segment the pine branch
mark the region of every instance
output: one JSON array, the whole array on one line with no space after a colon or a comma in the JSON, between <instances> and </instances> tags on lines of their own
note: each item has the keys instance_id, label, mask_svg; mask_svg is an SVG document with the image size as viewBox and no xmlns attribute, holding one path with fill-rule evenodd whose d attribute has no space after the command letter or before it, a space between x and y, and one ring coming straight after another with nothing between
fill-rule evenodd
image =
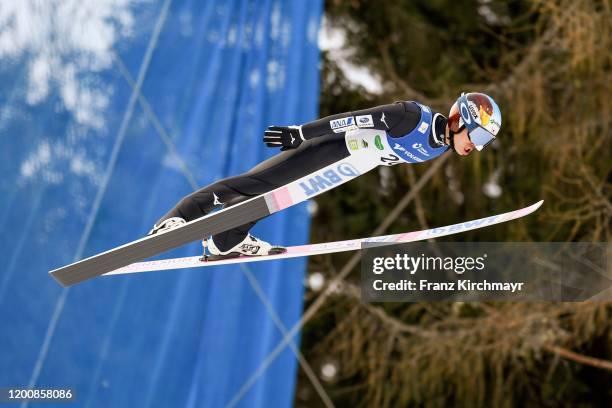
<instances>
[{"instance_id":1,"label":"pine branch","mask_svg":"<svg viewBox=\"0 0 612 408\"><path fill-rule=\"evenodd\" d=\"M572 351L568 349L558 346L545 346L544 348L548 351L578 363L610 371L612 371L612 361L597 358L583 355Z\"/></svg>"}]
</instances>

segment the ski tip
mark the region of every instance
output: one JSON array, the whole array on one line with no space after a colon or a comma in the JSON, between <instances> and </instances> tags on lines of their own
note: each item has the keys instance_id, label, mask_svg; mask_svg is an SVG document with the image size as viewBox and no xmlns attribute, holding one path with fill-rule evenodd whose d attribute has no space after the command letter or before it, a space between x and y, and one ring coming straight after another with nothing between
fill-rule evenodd
<instances>
[{"instance_id":1,"label":"ski tip","mask_svg":"<svg viewBox=\"0 0 612 408\"><path fill-rule=\"evenodd\" d=\"M532 213L536 211L540 208L544 201L545 200L541 200L524 208L516 211L520 213L524 216Z\"/></svg>"}]
</instances>

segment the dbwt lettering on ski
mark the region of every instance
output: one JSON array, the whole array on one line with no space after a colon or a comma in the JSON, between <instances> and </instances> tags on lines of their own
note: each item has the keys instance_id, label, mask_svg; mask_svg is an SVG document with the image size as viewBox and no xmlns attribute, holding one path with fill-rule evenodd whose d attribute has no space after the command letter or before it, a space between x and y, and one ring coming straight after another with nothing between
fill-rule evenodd
<instances>
[{"instance_id":1,"label":"dbwt lettering on ski","mask_svg":"<svg viewBox=\"0 0 612 408\"><path fill-rule=\"evenodd\" d=\"M482 225L493 224L499 217L498 215L484 218L451 225L445 227L433 228L426 231L427 235L436 235L446 233L455 233L464 230L468 230Z\"/></svg>"},{"instance_id":2,"label":"dbwt lettering on ski","mask_svg":"<svg viewBox=\"0 0 612 408\"><path fill-rule=\"evenodd\" d=\"M299 184L306 196L311 196L360 175L359 171L354 166L349 163L341 163L334 169L328 169L312 176L307 179L306 181Z\"/></svg>"}]
</instances>

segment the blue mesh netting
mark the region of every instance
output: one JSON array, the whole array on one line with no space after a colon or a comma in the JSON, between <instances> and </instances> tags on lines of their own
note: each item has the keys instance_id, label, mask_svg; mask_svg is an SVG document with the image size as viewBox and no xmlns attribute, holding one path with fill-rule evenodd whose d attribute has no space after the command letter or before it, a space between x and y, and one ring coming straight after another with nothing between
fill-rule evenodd
<instances>
[{"instance_id":1,"label":"blue mesh netting","mask_svg":"<svg viewBox=\"0 0 612 408\"><path fill-rule=\"evenodd\" d=\"M193 188L248 169L273 153L262 144L261 137L266 125L301 123L317 116L319 54L316 42L322 1L188 1L67 0L43 2L29 1L5 2L0 6L0 69L0 256L0 386L74 387L79 406L120 407L225 406L283 337L249 279L252 273L284 325L290 328L299 318L302 309L304 260L146 274L95 279L65 290L48 276L47 271L142 236L157 219ZM240 406L291 406L297 366L294 355L286 349L240 399ZM267 240L288 245L307 242L309 219L304 204L262 221L253 231ZM185 256L200 253L198 242L164 256Z\"/></svg>"}]
</instances>

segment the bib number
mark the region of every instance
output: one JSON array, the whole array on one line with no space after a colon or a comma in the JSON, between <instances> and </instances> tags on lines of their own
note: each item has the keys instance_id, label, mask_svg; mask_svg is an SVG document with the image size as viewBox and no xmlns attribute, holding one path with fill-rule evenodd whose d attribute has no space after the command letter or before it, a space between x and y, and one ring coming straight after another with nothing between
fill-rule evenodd
<instances>
[{"instance_id":1,"label":"bib number","mask_svg":"<svg viewBox=\"0 0 612 408\"><path fill-rule=\"evenodd\" d=\"M399 163L401 160L397 155L393 154L390 154L386 156L382 156L380 159L383 164L389 166L391 166Z\"/></svg>"}]
</instances>

